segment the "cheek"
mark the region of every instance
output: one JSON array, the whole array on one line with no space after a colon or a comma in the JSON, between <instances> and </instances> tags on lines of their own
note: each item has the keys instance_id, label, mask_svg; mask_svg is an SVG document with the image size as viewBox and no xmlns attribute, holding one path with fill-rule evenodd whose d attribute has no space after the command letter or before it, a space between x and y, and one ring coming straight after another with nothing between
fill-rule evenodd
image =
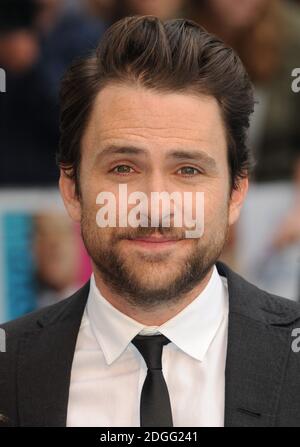
<instances>
[{"instance_id":1,"label":"cheek","mask_svg":"<svg viewBox=\"0 0 300 447\"><path fill-rule=\"evenodd\" d=\"M81 190L82 192L82 202L84 206L84 213L89 216L89 219L90 223L95 223L96 226L96 219L97 213L99 210L103 205L97 203L97 200L99 193L105 190L96 184L92 182L89 183L85 183Z\"/></svg>"},{"instance_id":2,"label":"cheek","mask_svg":"<svg viewBox=\"0 0 300 447\"><path fill-rule=\"evenodd\" d=\"M225 188L223 189L214 190L213 193L206 193L204 196L204 218L206 229L209 229L210 227L215 228L222 225L222 224L226 218L226 222L228 218L228 198L226 193Z\"/></svg>"},{"instance_id":3,"label":"cheek","mask_svg":"<svg viewBox=\"0 0 300 447\"><path fill-rule=\"evenodd\" d=\"M89 211L85 218L83 222L83 230L85 234L85 238L89 241L89 243L95 250L100 251L111 249L114 243L114 235L115 229L107 227L102 228L98 226L96 221L95 214Z\"/></svg>"},{"instance_id":4,"label":"cheek","mask_svg":"<svg viewBox=\"0 0 300 447\"><path fill-rule=\"evenodd\" d=\"M87 161L82 164L80 176L81 184L81 189L83 197L88 204L95 204L97 195L102 191L108 191L110 190L106 184L103 173L97 170Z\"/></svg>"}]
</instances>

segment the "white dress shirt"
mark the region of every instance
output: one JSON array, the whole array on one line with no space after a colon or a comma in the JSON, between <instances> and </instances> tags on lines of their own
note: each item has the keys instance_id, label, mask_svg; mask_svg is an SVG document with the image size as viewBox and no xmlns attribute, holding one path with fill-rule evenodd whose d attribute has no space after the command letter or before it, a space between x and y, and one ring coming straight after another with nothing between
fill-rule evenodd
<instances>
[{"instance_id":1,"label":"white dress shirt","mask_svg":"<svg viewBox=\"0 0 300 447\"><path fill-rule=\"evenodd\" d=\"M90 289L78 336L72 365L67 418L67 426L140 427L140 399L142 387L147 373L147 367L143 357L131 341L137 334L150 334L161 333L172 341L163 347L162 364L164 377L169 391L174 427L224 426L225 368L227 345L228 309L228 291L226 278L219 275L215 265L212 275L204 290L194 300L175 316L160 326L145 326L121 312L108 302L101 294L95 283L94 275L91 276Z\"/></svg>"}]
</instances>

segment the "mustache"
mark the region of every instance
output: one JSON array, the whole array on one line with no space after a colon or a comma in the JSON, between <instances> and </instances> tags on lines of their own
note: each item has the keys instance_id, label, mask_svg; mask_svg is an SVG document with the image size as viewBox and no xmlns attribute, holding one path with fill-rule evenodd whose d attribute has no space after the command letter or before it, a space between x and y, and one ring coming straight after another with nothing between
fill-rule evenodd
<instances>
[{"instance_id":1,"label":"mustache","mask_svg":"<svg viewBox=\"0 0 300 447\"><path fill-rule=\"evenodd\" d=\"M131 240L144 237L159 236L177 240L186 239L185 231L178 228L166 227L158 226L160 227L139 227L131 229L127 229L120 234L116 235L116 238L120 240L127 239Z\"/></svg>"}]
</instances>

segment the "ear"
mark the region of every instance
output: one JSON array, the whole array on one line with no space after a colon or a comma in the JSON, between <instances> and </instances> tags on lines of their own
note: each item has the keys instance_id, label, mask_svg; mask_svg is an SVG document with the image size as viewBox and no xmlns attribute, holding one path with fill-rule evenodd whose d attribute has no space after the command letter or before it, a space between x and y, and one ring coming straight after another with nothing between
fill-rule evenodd
<instances>
[{"instance_id":1,"label":"ear","mask_svg":"<svg viewBox=\"0 0 300 447\"><path fill-rule=\"evenodd\" d=\"M245 178L241 179L240 179L238 183L237 188L232 190L232 191L229 204L229 225L233 225L238 219L239 218L242 206L247 194L249 183L248 177Z\"/></svg>"},{"instance_id":2,"label":"ear","mask_svg":"<svg viewBox=\"0 0 300 447\"><path fill-rule=\"evenodd\" d=\"M61 168L60 172L59 187L62 198L67 211L70 217L76 222L80 222L81 218L81 206L78 195L76 194L75 185L75 181L69 177Z\"/></svg>"}]
</instances>

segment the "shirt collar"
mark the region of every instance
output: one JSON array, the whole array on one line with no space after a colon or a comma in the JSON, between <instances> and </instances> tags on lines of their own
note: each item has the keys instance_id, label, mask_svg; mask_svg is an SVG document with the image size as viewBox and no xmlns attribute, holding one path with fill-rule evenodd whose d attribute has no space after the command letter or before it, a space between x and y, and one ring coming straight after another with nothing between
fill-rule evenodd
<instances>
[{"instance_id":1,"label":"shirt collar","mask_svg":"<svg viewBox=\"0 0 300 447\"><path fill-rule=\"evenodd\" d=\"M226 306L226 296L223 282L214 264L212 275L204 290L194 300L175 316L160 326L146 326L121 312L106 300L96 286L94 274L91 275L90 288L86 310L93 332L102 350L108 365L117 359L123 352L134 337L138 334L150 334L159 332L167 337L180 349L197 360L202 361L224 317Z\"/></svg>"}]
</instances>

